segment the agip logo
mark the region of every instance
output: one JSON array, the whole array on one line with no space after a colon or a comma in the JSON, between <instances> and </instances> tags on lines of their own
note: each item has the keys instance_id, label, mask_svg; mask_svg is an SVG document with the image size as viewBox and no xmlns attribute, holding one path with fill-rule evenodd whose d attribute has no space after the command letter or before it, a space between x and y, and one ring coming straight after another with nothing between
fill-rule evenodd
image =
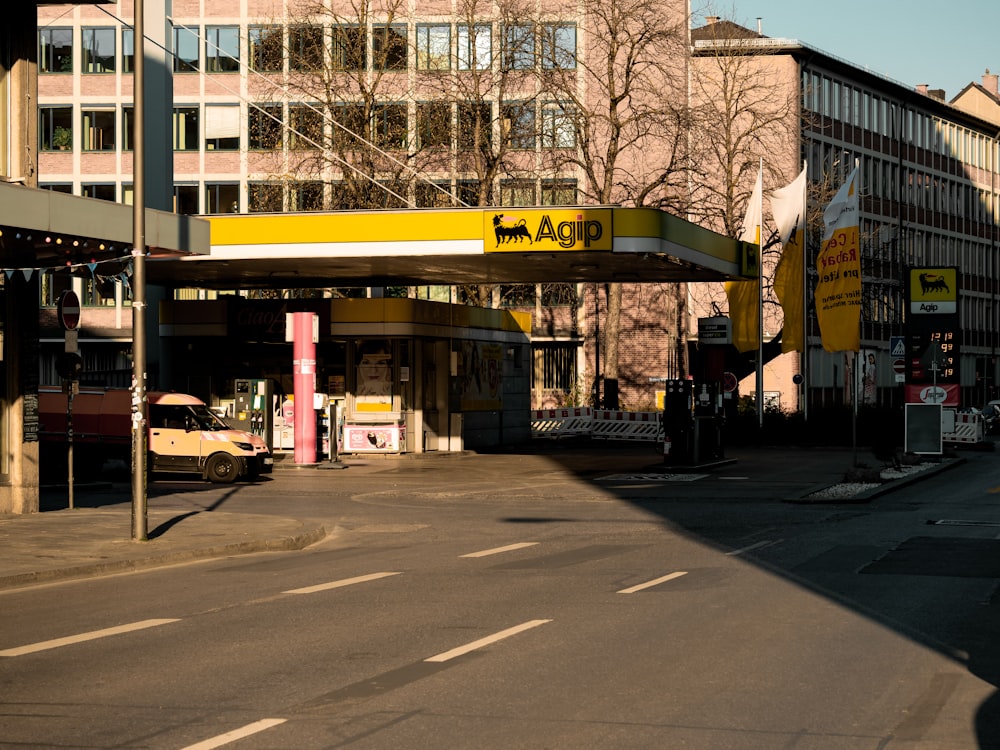
<instances>
[{"instance_id":1,"label":"agip logo","mask_svg":"<svg viewBox=\"0 0 1000 750\"><path fill-rule=\"evenodd\" d=\"M914 314L953 314L957 312L958 289L958 269L954 267L942 268L910 268L910 312Z\"/></svg>"},{"instance_id":2,"label":"agip logo","mask_svg":"<svg viewBox=\"0 0 1000 750\"><path fill-rule=\"evenodd\" d=\"M612 213L610 209L573 209L567 210L499 209L484 211L484 243L486 252L531 252L611 250L613 238L612 229Z\"/></svg>"}]
</instances>

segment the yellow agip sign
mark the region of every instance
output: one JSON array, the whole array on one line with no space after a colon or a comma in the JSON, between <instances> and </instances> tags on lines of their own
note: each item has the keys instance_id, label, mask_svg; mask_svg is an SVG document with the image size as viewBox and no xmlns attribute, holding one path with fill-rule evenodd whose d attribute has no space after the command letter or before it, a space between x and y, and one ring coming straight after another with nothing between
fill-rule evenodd
<instances>
[{"instance_id":1,"label":"yellow agip sign","mask_svg":"<svg viewBox=\"0 0 1000 750\"><path fill-rule=\"evenodd\" d=\"M932 268L910 268L910 313L915 314L952 314L958 312L958 269L954 267L936 267Z\"/></svg>"},{"instance_id":2,"label":"yellow agip sign","mask_svg":"<svg viewBox=\"0 0 1000 750\"><path fill-rule=\"evenodd\" d=\"M484 252L567 251L595 250L610 251L613 247L612 209L515 209L507 208L494 211L484 211Z\"/></svg>"}]
</instances>

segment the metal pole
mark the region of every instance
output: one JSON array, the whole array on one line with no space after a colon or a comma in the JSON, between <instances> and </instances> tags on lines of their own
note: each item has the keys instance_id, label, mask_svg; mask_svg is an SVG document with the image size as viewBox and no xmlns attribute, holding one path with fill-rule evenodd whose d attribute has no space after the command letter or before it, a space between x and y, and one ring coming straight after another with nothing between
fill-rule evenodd
<instances>
[{"instance_id":1,"label":"metal pole","mask_svg":"<svg viewBox=\"0 0 1000 750\"><path fill-rule=\"evenodd\" d=\"M146 341L145 233L144 220L144 78L145 44L143 0L134 0L134 138L133 197L132 310L133 366L131 404L132 454L132 539L142 541L148 539L147 512L147 491L146 478L147 446Z\"/></svg>"},{"instance_id":2,"label":"metal pole","mask_svg":"<svg viewBox=\"0 0 1000 750\"><path fill-rule=\"evenodd\" d=\"M74 445L72 415L73 413L73 403L75 392L75 381L69 380L67 383L69 387L67 397L67 429L68 475L68 505L69 509L74 509L75 505L74 490Z\"/></svg>"},{"instance_id":3,"label":"metal pole","mask_svg":"<svg viewBox=\"0 0 1000 750\"><path fill-rule=\"evenodd\" d=\"M803 191L801 207L802 212L801 223L803 228L801 241L802 263L802 336L801 370L803 378L803 413L804 421L808 422L809 416L809 375L808 350L808 266L809 258L807 254L808 246L808 172L807 177L803 182ZM803 159L803 169L807 171L808 161Z\"/></svg>"}]
</instances>

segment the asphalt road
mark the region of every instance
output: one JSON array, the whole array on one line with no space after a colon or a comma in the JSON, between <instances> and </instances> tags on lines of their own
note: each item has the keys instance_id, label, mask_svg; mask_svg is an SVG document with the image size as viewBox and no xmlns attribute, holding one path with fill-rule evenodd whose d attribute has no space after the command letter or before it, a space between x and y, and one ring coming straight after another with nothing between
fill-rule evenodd
<instances>
[{"instance_id":1,"label":"asphalt road","mask_svg":"<svg viewBox=\"0 0 1000 750\"><path fill-rule=\"evenodd\" d=\"M653 478L640 461L503 456L486 460L358 466L344 472L281 472L269 482L223 488L191 482L153 485L150 502L158 507L280 513L320 519L335 533L305 551L235 557L139 573L0 592L0 748L651 748L940 749L1000 747L1000 629L1000 508L1000 459L985 453L952 470L864 505L799 505L781 501L789 473L809 470L801 460L780 476L765 466L736 465L706 477ZM124 502L109 492L99 502Z\"/></svg>"}]
</instances>

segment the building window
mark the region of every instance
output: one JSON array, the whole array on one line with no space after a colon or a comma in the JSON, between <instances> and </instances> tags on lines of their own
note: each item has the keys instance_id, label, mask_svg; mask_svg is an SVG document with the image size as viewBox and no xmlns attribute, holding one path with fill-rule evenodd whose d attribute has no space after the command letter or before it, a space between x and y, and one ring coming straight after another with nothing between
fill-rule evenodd
<instances>
[{"instance_id":1,"label":"building window","mask_svg":"<svg viewBox=\"0 0 1000 750\"><path fill-rule=\"evenodd\" d=\"M81 185L81 195L85 197L108 201L112 202L116 201L116 189L114 184L100 183L85 183Z\"/></svg>"},{"instance_id":2,"label":"building window","mask_svg":"<svg viewBox=\"0 0 1000 750\"><path fill-rule=\"evenodd\" d=\"M206 30L205 51L206 71L210 73L219 73L238 72L240 55L239 44L239 28L234 26L207 26Z\"/></svg>"},{"instance_id":3,"label":"building window","mask_svg":"<svg viewBox=\"0 0 1000 750\"><path fill-rule=\"evenodd\" d=\"M542 27L541 44L541 59L543 67L557 69L574 69L576 65L576 26L571 24L546 24Z\"/></svg>"},{"instance_id":4,"label":"building window","mask_svg":"<svg viewBox=\"0 0 1000 750\"><path fill-rule=\"evenodd\" d=\"M323 69L323 28L319 26L294 26L289 29L289 69L293 71L306 72L314 72Z\"/></svg>"},{"instance_id":5,"label":"building window","mask_svg":"<svg viewBox=\"0 0 1000 750\"><path fill-rule=\"evenodd\" d=\"M457 113L457 144L459 149L466 150L484 147L492 142L492 108L490 103L479 103L459 103Z\"/></svg>"},{"instance_id":6,"label":"building window","mask_svg":"<svg viewBox=\"0 0 1000 750\"><path fill-rule=\"evenodd\" d=\"M83 141L82 146L84 151L114 151L116 142L115 112L112 108L107 110L82 110L82 135Z\"/></svg>"},{"instance_id":7,"label":"building window","mask_svg":"<svg viewBox=\"0 0 1000 750\"><path fill-rule=\"evenodd\" d=\"M447 102L419 102L416 107L416 123L417 145L418 149L439 148L449 148L451 141L451 105Z\"/></svg>"},{"instance_id":8,"label":"building window","mask_svg":"<svg viewBox=\"0 0 1000 750\"><path fill-rule=\"evenodd\" d=\"M205 105L205 150L238 150L240 146L240 109L238 105Z\"/></svg>"},{"instance_id":9,"label":"building window","mask_svg":"<svg viewBox=\"0 0 1000 750\"><path fill-rule=\"evenodd\" d=\"M122 73L134 73L134 31L130 28L122 28Z\"/></svg>"},{"instance_id":10,"label":"building window","mask_svg":"<svg viewBox=\"0 0 1000 750\"><path fill-rule=\"evenodd\" d=\"M541 115L541 129L542 147L549 149L565 149L574 148L576 144L574 122L571 110L558 103L548 103L542 106Z\"/></svg>"},{"instance_id":11,"label":"building window","mask_svg":"<svg viewBox=\"0 0 1000 750\"><path fill-rule=\"evenodd\" d=\"M185 215L194 215L200 213L199 200L199 184L174 184L173 209L175 213Z\"/></svg>"},{"instance_id":12,"label":"building window","mask_svg":"<svg viewBox=\"0 0 1000 750\"><path fill-rule=\"evenodd\" d=\"M205 188L206 199L205 203L207 214L239 213L239 185L235 183L206 183Z\"/></svg>"},{"instance_id":13,"label":"building window","mask_svg":"<svg viewBox=\"0 0 1000 750\"><path fill-rule=\"evenodd\" d=\"M531 149L535 147L536 134L534 101L525 102L508 102L503 105L502 118L502 135L512 149Z\"/></svg>"},{"instance_id":14,"label":"building window","mask_svg":"<svg viewBox=\"0 0 1000 750\"><path fill-rule=\"evenodd\" d=\"M130 105L122 107L123 133L123 138L122 147L123 151L131 151L134 147L134 107Z\"/></svg>"},{"instance_id":15,"label":"building window","mask_svg":"<svg viewBox=\"0 0 1000 750\"><path fill-rule=\"evenodd\" d=\"M376 107L373 119L373 132L375 144L380 148L392 150L407 149L407 104L383 104Z\"/></svg>"},{"instance_id":16,"label":"building window","mask_svg":"<svg viewBox=\"0 0 1000 750\"><path fill-rule=\"evenodd\" d=\"M535 184L534 180L507 180L501 182L500 189L501 205L506 206L533 206L537 205L536 201Z\"/></svg>"},{"instance_id":17,"label":"building window","mask_svg":"<svg viewBox=\"0 0 1000 750\"><path fill-rule=\"evenodd\" d=\"M356 71L365 69L367 60L366 47L367 40L363 27L352 25L337 25L332 28L332 64L334 69L340 71Z\"/></svg>"},{"instance_id":18,"label":"building window","mask_svg":"<svg viewBox=\"0 0 1000 750\"><path fill-rule=\"evenodd\" d=\"M53 192L68 194L73 194L73 187L71 183L39 183L39 188Z\"/></svg>"},{"instance_id":19,"label":"building window","mask_svg":"<svg viewBox=\"0 0 1000 750\"><path fill-rule=\"evenodd\" d=\"M540 205L561 206L570 206L577 205L577 186L575 180L567 179L563 180L542 180Z\"/></svg>"},{"instance_id":20,"label":"building window","mask_svg":"<svg viewBox=\"0 0 1000 750\"><path fill-rule=\"evenodd\" d=\"M456 186L459 200L462 205L473 206L479 205L480 201L479 199L480 185L479 181L473 180L458 180Z\"/></svg>"},{"instance_id":21,"label":"building window","mask_svg":"<svg viewBox=\"0 0 1000 750\"><path fill-rule=\"evenodd\" d=\"M492 27L488 24L477 24L473 25L458 25L457 30L457 62L459 70L485 70L490 68L492 63Z\"/></svg>"},{"instance_id":22,"label":"building window","mask_svg":"<svg viewBox=\"0 0 1000 750\"><path fill-rule=\"evenodd\" d=\"M282 143L282 106L278 104L250 104L248 114L248 142L250 150L265 151L280 150Z\"/></svg>"},{"instance_id":23,"label":"building window","mask_svg":"<svg viewBox=\"0 0 1000 750\"><path fill-rule=\"evenodd\" d=\"M500 307L507 308L534 308L535 302L536 284L513 284L511 285L500 285Z\"/></svg>"},{"instance_id":24,"label":"building window","mask_svg":"<svg viewBox=\"0 0 1000 750\"><path fill-rule=\"evenodd\" d=\"M415 203L418 208L444 208L453 207L457 204L451 193L451 187L450 182L417 182L415 188Z\"/></svg>"},{"instance_id":25,"label":"building window","mask_svg":"<svg viewBox=\"0 0 1000 750\"><path fill-rule=\"evenodd\" d=\"M199 115L197 106L192 107L174 107L173 112L173 150L178 151L199 151Z\"/></svg>"},{"instance_id":26,"label":"building window","mask_svg":"<svg viewBox=\"0 0 1000 750\"><path fill-rule=\"evenodd\" d=\"M320 211L324 209L323 194L323 183L318 181L298 181L290 184L289 193L291 210L298 211Z\"/></svg>"},{"instance_id":27,"label":"building window","mask_svg":"<svg viewBox=\"0 0 1000 750\"><path fill-rule=\"evenodd\" d=\"M512 70L529 70L534 68L535 62L535 28L533 24L518 24L505 27L503 38L503 47L501 62L505 69Z\"/></svg>"},{"instance_id":28,"label":"building window","mask_svg":"<svg viewBox=\"0 0 1000 750\"><path fill-rule=\"evenodd\" d=\"M562 342L536 342L533 347L534 363L532 388L539 389L569 391L575 386L576 378L576 362L578 346L574 343Z\"/></svg>"},{"instance_id":29,"label":"building window","mask_svg":"<svg viewBox=\"0 0 1000 750\"><path fill-rule=\"evenodd\" d=\"M115 42L115 29L110 27L103 27L99 28L81 28L82 72L86 74L111 73L115 72L115 59L116 55Z\"/></svg>"},{"instance_id":30,"label":"building window","mask_svg":"<svg viewBox=\"0 0 1000 750\"><path fill-rule=\"evenodd\" d=\"M288 140L290 149L299 150L316 149L320 148L323 130L323 118L317 104L310 105L298 104L289 106L289 135Z\"/></svg>"},{"instance_id":31,"label":"building window","mask_svg":"<svg viewBox=\"0 0 1000 750\"><path fill-rule=\"evenodd\" d=\"M578 302L576 289L576 285L571 283L558 282L554 283L542 283L540 286L540 302L542 306L549 307L559 307L576 306Z\"/></svg>"},{"instance_id":32,"label":"building window","mask_svg":"<svg viewBox=\"0 0 1000 750\"><path fill-rule=\"evenodd\" d=\"M173 40L174 46L173 69L174 73L194 73L199 71L199 27L174 27L173 32Z\"/></svg>"},{"instance_id":33,"label":"building window","mask_svg":"<svg viewBox=\"0 0 1000 750\"><path fill-rule=\"evenodd\" d=\"M283 212L283 186L282 182L266 181L250 181L248 185L248 212L254 213L259 212Z\"/></svg>"},{"instance_id":34,"label":"building window","mask_svg":"<svg viewBox=\"0 0 1000 750\"><path fill-rule=\"evenodd\" d=\"M368 135L363 105L353 104L337 104L334 109L334 122L332 130L332 140L335 147L341 150L356 150L358 146L358 139L367 139Z\"/></svg>"},{"instance_id":35,"label":"building window","mask_svg":"<svg viewBox=\"0 0 1000 750\"><path fill-rule=\"evenodd\" d=\"M67 151L73 149L73 112L71 106L49 107L39 107L39 150L44 151Z\"/></svg>"},{"instance_id":36,"label":"building window","mask_svg":"<svg viewBox=\"0 0 1000 750\"><path fill-rule=\"evenodd\" d=\"M73 73L73 28L54 27L39 29L39 48L38 69L40 73Z\"/></svg>"},{"instance_id":37,"label":"building window","mask_svg":"<svg viewBox=\"0 0 1000 750\"><path fill-rule=\"evenodd\" d=\"M282 26L250 26L248 30L248 52L250 59L250 65L253 70L264 73L271 72L281 72L283 68L284 53L283 51Z\"/></svg>"},{"instance_id":38,"label":"building window","mask_svg":"<svg viewBox=\"0 0 1000 750\"><path fill-rule=\"evenodd\" d=\"M446 24L438 25L417 25L416 30L416 66L418 70L449 70L451 57L451 26Z\"/></svg>"},{"instance_id":39,"label":"building window","mask_svg":"<svg viewBox=\"0 0 1000 750\"><path fill-rule=\"evenodd\" d=\"M407 37L407 29L405 25L390 25L392 26L374 27L372 34L372 46L373 68L379 70L406 70L408 46Z\"/></svg>"}]
</instances>

